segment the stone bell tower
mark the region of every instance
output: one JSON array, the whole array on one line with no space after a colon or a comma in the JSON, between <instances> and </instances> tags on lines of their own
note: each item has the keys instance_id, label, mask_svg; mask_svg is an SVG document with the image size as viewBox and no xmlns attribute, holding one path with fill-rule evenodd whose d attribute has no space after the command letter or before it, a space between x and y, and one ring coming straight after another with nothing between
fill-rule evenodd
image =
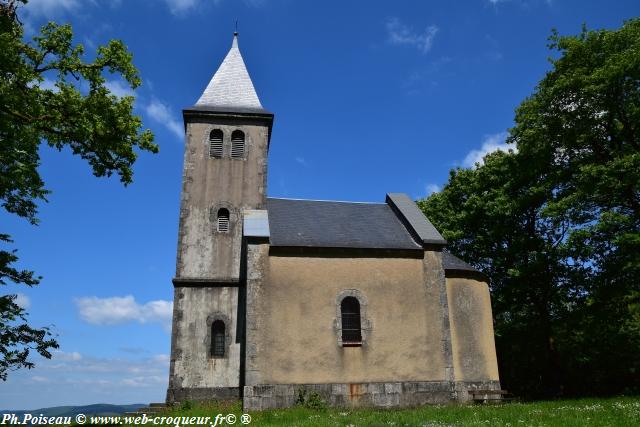
<instances>
[{"instance_id":1,"label":"stone bell tower","mask_svg":"<svg viewBox=\"0 0 640 427\"><path fill-rule=\"evenodd\" d=\"M244 286L241 266L242 250L242 212L246 209L264 209L266 201L267 158L273 115L262 107L238 47L238 34L234 33L232 47L195 105L182 111L186 133L180 213L176 275L173 280L174 300L170 373L167 402L216 398L238 398L243 385L241 356L244 351Z\"/></svg>"}]
</instances>

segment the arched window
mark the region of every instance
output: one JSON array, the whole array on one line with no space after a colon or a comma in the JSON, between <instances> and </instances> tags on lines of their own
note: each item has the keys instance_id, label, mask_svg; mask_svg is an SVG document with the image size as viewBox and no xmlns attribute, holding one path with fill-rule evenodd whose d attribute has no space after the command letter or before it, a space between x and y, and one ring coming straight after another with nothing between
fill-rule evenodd
<instances>
[{"instance_id":1,"label":"arched window","mask_svg":"<svg viewBox=\"0 0 640 427\"><path fill-rule=\"evenodd\" d=\"M239 130L235 130L232 134L231 141L231 158L241 158L244 156L245 146L245 133Z\"/></svg>"},{"instance_id":2,"label":"arched window","mask_svg":"<svg viewBox=\"0 0 640 427\"><path fill-rule=\"evenodd\" d=\"M230 223L230 214L228 209L224 208L220 208L218 211L217 216L217 231L220 232L227 232L229 231Z\"/></svg>"},{"instance_id":3,"label":"arched window","mask_svg":"<svg viewBox=\"0 0 640 427\"><path fill-rule=\"evenodd\" d=\"M215 129L211 131L209 141L209 156L212 158L222 158L223 154L223 133L221 129Z\"/></svg>"},{"instance_id":4,"label":"arched window","mask_svg":"<svg viewBox=\"0 0 640 427\"><path fill-rule=\"evenodd\" d=\"M212 323L211 329L211 357L224 357L225 353L225 323L221 320L217 320Z\"/></svg>"},{"instance_id":5,"label":"arched window","mask_svg":"<svg viewBox=\"0 0 640 427\"><path fill-rule=\"evenodd\" d=\"M343 345L356 344L362 343L361 325L360 304L357 298L350 296L343 298L341 304L342 337Z\"/></svg>"}]
</instances>

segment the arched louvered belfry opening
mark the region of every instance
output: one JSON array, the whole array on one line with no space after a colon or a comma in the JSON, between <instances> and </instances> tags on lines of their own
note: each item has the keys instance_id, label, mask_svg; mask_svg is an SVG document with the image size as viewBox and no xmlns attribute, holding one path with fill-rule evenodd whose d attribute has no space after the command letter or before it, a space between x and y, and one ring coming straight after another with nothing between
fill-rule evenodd
<instances>
[{"instance_id":1,"label":"arched louvered belfry opening","mask_svg":"<svg viewBox=\"0 0 640 427\"><path fill-rule=\"evenodd\" d=\"M343 345L356 344L361 344L362 340L361 327L361 321L360 304L357 298L349 296L343 299L341 303L342 338Z\"/></svg>"},{"instance_id":2,"label":"arched louvered belfry opening","mask_svg":"<svg viewBox=\"0 0 640 427\"><path fill-rule=\"evenodd\" d=\"M211 357L224 357L225 353L225 323L221 320L217 320L212 323L211 330Z\"/></svg>"},{"instance_id":3,"label":"arched louvered belfry opening","mask_svg":"<svg viewBox=\"0 0 640 427\"><path fill-rule=\"evenodd\" d=\"M223 154L223 131L219 129L215 129L210 132L209 141L209 157L214 158L222 158Z\"/></svg>"},{"instance_id":4,"label":"arched louvered belfry opening","mask_svg":"<svg viewBox=\"0 0 640 427\"><path fill-rule=\"evenodd\" d=\"M228 209L224 208L220 208L217 213L217 232L228 232L230 228L230 213Z\"/></svg>"},{"instance_id":5,"label":"arched louvered belfry opening","mask_svg":"<svg viewBox=\"0 0 640 427\"><path fill-rule=\"evenodd\" d=\"M232 132L231 141L231 158L240 158L244 157L245 147L245 134L240 130L236 130Z\"/></svg>"}]
</instances>

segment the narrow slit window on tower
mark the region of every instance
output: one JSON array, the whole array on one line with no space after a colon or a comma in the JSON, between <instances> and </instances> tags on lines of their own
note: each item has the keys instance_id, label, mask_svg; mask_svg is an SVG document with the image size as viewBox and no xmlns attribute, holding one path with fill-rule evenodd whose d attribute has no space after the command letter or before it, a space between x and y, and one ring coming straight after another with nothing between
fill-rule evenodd
<instances>
[{"instance_id":1,"label":"narrow slit window on tower","mask_svg":"<svg viewBox=\"0 0 640 427\"><path fill-rule=\"evenodd\" d=\"M211 329L211 357L224 357L225 353L225 323L221 320L217 320L212 323Z\"/></svg>"},{"instance_id":2,"label":"narrow slit window on tower","mask_svg":"<svg viewBox=\"0 0 640 427\"><path fill-rule=\"evenodd\" d=\"M218 129L213 129L210 134L209 145L209 156L212 158L222 158L223 154L223 134L222 130Z\"/></svg>"},{"instance_id":3,"label":"narrow slit window on tower","mask_svg":"<svg viewBox=\"0 0 640 427\"><path fill-rule=\"evenodd\" d=\"M231 158L241 158L244 156L245 146L245 133L239 130L235 130L232 134L231 139Z\"/></svg>"},{"instance_id":4,"label":"narrow slit window on tower","mask_svg":"<svg viewBox=\"0 0 640 427\"><path fill-rule=\"evenodd\" d=\"M222 208L218 210L217 217L217 231L220 232L227 232L229 231L230 223L230 215L229 210L225 208Z\"/></svg>"},{"instance_id":5,"label":"narrow slit window on tower","mask_svg":"<svg viewBox=\"0 0 640 427\"><path fill-rule=\"evenodd\" d=\"M349 296L342 300L341 305L342 337L343 345L349 346L350 345L360 345L362 341L361 326L360 304L357 298Z\"/></svg>"}]
</instances>

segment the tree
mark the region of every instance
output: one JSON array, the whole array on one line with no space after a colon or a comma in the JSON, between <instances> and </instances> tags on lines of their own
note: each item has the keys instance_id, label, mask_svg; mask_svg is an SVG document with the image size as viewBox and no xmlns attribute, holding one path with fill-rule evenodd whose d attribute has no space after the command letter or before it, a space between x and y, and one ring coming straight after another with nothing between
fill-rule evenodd
<instances>
[{"instance_id":1,"label":"tree","mask_svg":"<svg viewBox=\"0 0 640 427\"><path fill-rule=\"evenodd\" d=\"M124 185L132 183L132 168L139 150L155 153L159 150L153 142L153 134L148 130L142 130L141 118L133 114L133 96L118 98L105 86L107 73L122 78L134 89L142 83L137 70L132 63L132 56L121 41L113 40L98 48L94 59L90 62L83 59L84 49L82 45L73 45L72 26L49 23L30 41L24 40L23 27L18 16L19 6L26 4L28 0L0 0L0 202L5 211L23 218L32 224L37 225L38 201L46 201L48 192L38 170L40 164L39 147L43 143L60 151L66 148L89 163L95 176L100 177L117 174ZM59 347L48 328L34 329L27 324L25 311L15 303L15 295L0 297L0 378L6 380L9 370L35 366L29 358L31 349L48 358L52 356L48 350ZM0 286L11 282L28 286L36 286L41 278L31 271L18 269L14 266L18 259L15 250L0 250ZM0 239L5 245L12 242L9 234L0 234ZM47 81L54 81L54 88L43 85Z\"/></svg>"},{"instance_id":2,"label":"tree","mask_svg":"<svg viewBox=\"0 0 640 427\"><path fill-rule=\"evenodd\" d=\"M452 171L444 190L421 202L422 209L443 231L455 251L489 275L494 298L498 352L503 378L508 386L525 394L538 395L609 393L640 389L640 281L640 134L640 20L634 18L615 31L583 31L577 36L562 36L553 31L549 47L559 52L550 69L531 95L516 110L515 123L506 142L518 149L511 153L492 153L476 169Z\"/></svg>"},{"instance_id":3,"label":"tree","mask_svg":"<svg viewBox=\"0 0 640 427\"><path fill-rule=\"evenodd\" d=\"M522 104L516 114L516 126L512 131L512 140L517 143L523 157L547 166L545 178L554 189L554 195L547 207L549 214L563 213L571 218L565 243L568 260L589 270L580 302L558 330L564 354L579 354L580 358L568 357L561 361L571 388L583 393L595 387L612 392L640 386L640 364L636 355L640 349L640 284L637 279L640 271L640 135L637 130L640 119L640 19L627 21L618 31L584 31L576 37L562 37L553 32L550 46L563 54L553 62L553 68L541 82L533 96ZM591 372L586 377L579 372Z\"/></svg>"}]
</instances>

